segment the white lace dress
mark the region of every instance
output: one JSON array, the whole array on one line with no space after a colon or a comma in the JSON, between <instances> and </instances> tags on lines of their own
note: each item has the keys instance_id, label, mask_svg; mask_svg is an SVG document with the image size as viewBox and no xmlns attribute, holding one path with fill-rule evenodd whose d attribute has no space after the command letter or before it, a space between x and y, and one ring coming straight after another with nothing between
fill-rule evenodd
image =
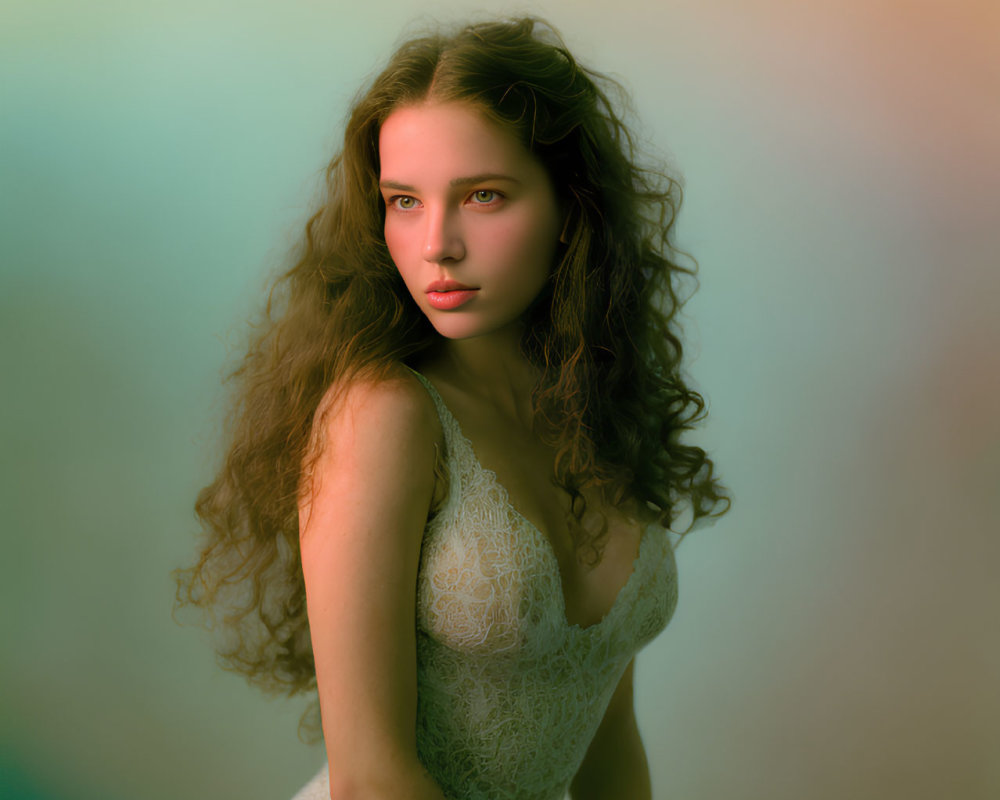
<instances>
[{"instance_id":1,"label":"white lace dress","mask_svg":"<svg viewBox=\"0 0 1000 800\"><path fill-rule=\"evenodd\" d=\"M419 758L450 800L563 800L623 672L638 650L665 628L677 603L676 567L667 530L651 524L643 533L633 573L601 622L584 628L567 621L558 563L547 537L515 510L493 472L480 466L468 440L430 381L415 372L434 399L444 431L449 495L425 530L417 584L418 674L417 742ZM326 766L292 800L329 800Z\"/></svg>"}]
</instances>

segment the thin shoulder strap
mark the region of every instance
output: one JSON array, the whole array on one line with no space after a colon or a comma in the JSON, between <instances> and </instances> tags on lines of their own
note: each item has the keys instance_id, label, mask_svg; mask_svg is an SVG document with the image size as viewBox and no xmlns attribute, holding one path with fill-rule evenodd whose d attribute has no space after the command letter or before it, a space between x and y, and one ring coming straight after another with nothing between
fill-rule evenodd
<instances>
[{"instance_id":1,"label":"thin shoulder strap","mask_svg":"<svg viewBox=\"0 0 1000 800\"><path fill-rule=\"evenodd\" d=\"M437 411L439 419L445 434L446 443L449 448L454 448L454 439L462 437L456 437L456 433L461 433L457 421L451 413L444 401L429 379L413 368L406 366L423 385L431 397Z\"/></svg>"},{"instance_id":2,"label":"thin shoulder strap","mask_svg":"<svg viewBox=\"0 0 1000 800\"><path fill-rule=\"evenodd\" d=\"M458 474L453 466L453 461L456 448L461 450L464 438L456 420L431 382L424 376L413 368L406 366L426 389L434 404L443 430L445 442L445 453L439 453L435 463L435 470L448 488L446 499L448 502L461 496Z\"/></svg>"}]
</instances>

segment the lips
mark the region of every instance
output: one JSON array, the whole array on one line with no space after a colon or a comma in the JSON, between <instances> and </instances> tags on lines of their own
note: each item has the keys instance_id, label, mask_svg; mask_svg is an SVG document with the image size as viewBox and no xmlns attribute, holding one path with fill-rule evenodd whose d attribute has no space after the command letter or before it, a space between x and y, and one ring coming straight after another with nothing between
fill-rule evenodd
<instances>
[{"instance_id":1,"label":"lips","mask_svg":"<svg viewBox=\"0 0 1000 800\"><path fill-rule=\"evenodd\" d=\"M458 308L473 299L478 291L477 287L471 287L452 280L439 280L431 283L425 290L430 305L435 309L448 311Z\"/></svg>"},{"instance_id":2,"label":"lips","mask_svg":"<svg viewBox=\"0 0 1000 800\"><path fill-rule=\"evenodd\" d=\"M477 287L468 286L453 280L439 280L431 283L424 291L428 293L442 293L454 291L474 291Z\"/></svg>"}]
</instances>

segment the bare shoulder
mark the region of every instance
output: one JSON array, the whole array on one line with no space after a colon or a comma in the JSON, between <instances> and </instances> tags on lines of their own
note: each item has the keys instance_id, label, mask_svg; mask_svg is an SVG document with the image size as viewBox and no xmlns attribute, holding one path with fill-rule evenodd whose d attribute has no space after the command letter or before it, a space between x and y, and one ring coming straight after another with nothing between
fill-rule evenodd
<instances>
[{"instance_id":1,"label":"bare shoulder","mask_svg":"<svg viewBox=\"0 0 1000 800\"><path fill-rule=\"evenodd\" d=\"M427 390L413 373L402 365L393 365L387 372L376 377L359 376L347 383L331 385L321 400L314 417L311 447L304 474L304 505L310 505L331 489L375 497L387 491L424 493L429 485L432 496L434 491L434 464L444 437L434 403Z\"/></svg>"},{"instance_id":2,"label":"bare shoulder","mask_svg":"<svg viewBox=\"0 0 1000 800\"><path fill-rule=\"evenodd\" d=\"M401 445L425 446L443 442L443 433L434 403L426 388L410 370L401 365L392 365L387 374L376 377L359 376L347 383L330 385L318 406L314 421L313 437L323 444L330 444L332 440L366 441L371 444L387 440L397 441Z\"/></svg>"},{"instance_id":3,"label":"bare shoulder","mask_svg":"<svg viewBox=\"0 0 1000 800\"><path fill-rule=\"evenodd\" d=\"M308 457L299 506L300 554L328 761L344 766L341 780L381 783L387 764L401 766L407 778L419 769L415 745L416 693L416 592L421 546L434 495L436 443L441 433L434 402L418 379L401 366L372 378L359 377L341 386L331 387L318 408L312 429L318 450Z\"/></svg>"}]
</instances>

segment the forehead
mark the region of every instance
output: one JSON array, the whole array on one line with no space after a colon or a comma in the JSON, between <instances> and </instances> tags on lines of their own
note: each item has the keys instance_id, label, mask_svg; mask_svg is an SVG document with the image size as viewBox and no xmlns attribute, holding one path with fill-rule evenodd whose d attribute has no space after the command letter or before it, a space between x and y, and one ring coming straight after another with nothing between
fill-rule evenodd
<instances>
[{"instance_id":1,"label":"forehead","mask_svg":"<svg viewBox=\"0 0 1000 800\"><path fill-rule=\"evenodd\" d=\"M428 103L399 107L387 117L380 130L379 143L381 178L393 180L412 179L422 175L428 179L436 177L452 178L461 175L489 172L530 173L540 168L536 159L519 141L473 106L461 103Z\"/></svg>"}]
</instances>

